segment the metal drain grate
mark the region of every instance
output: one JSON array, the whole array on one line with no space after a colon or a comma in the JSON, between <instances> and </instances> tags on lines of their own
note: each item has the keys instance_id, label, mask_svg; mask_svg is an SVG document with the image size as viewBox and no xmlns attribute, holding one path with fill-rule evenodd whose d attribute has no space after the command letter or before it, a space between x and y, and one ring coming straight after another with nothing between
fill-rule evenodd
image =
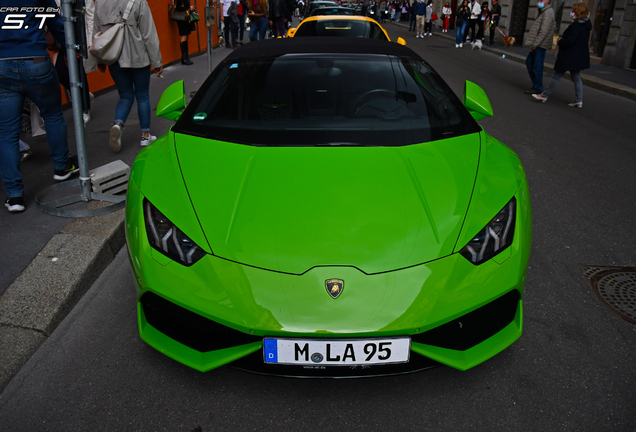
<instances>
[{"instance_id":1,"label":"metal drain grate","mask_svg":"<svg viewBox=\"0 0 636 432\"><path fill-rule=\"evenodd\" d=\"M585 277L589 279L592 287L599 297L614 311L624 319L633 324L636 324L636 268L630 267L583 266Z\"/></svg>"}]
</instances>

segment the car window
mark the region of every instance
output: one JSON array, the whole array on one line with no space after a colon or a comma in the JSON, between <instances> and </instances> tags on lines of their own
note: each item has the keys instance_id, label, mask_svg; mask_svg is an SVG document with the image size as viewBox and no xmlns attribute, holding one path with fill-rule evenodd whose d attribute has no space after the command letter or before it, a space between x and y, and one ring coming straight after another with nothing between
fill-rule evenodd
<instances>
[{"instance_id":1,"label":"car window","mask_svg":"<svg viewBox=\"0 0 636 432\"><path fill-rule=\"evenodd\" d=\"M372 146L398 146L437 140L475 132L480 129L463 105L444 81L425 63L417 60L383 55L349 54L288 54L278 57L245 59L222 62L206 81L187 108L173 129L175 132L207 137L218 140L254 145L281 146L355 145Z\"/></svg>"},{"instance_id":2,"label":"car window","mask_svg":"<svg viewBox=\"0 0 636 432\"><path fill-rule=\"evenodd\" d=\"M329 36L346 37L369 38L383 40L388 40L385 34L377 24L368 21L340 19L323 19L314 21L307 21L299 25L293 37L302 37Z\"/></svg>"},{"instance_id":3,"label":"car window","mask_svg":"<svg viewBox=\"0 0 636 432\"><path fill-rule=\"evenodd\" d=\"M311 16L340 15L355 15L355 11L353 9L343 8L330 8L326 7L324 8L319 8L315 10L311 14Z\"/></svg>"}]
</instances>

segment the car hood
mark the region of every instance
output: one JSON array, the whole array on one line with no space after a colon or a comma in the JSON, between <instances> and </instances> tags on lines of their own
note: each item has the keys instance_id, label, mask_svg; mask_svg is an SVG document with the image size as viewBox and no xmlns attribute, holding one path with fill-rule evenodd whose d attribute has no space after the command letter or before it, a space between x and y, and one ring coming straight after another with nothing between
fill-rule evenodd
<instances>
[{"instance_id":1,"label":"car hood","mask_svg":"<svg viewBox=\"0 0 636 432\"><path fill-rule=\"evenodd\" d=\"M183 177L196 214L214 255L254 267L294 274L301 274L316 266L353 266L368 274L384 272L420 264L451 254L457 240L470 200L479 162L480 138L479 133L440 141L400 147L257 147L176 134L175 145Z\"/></svg>"}]
</instances>

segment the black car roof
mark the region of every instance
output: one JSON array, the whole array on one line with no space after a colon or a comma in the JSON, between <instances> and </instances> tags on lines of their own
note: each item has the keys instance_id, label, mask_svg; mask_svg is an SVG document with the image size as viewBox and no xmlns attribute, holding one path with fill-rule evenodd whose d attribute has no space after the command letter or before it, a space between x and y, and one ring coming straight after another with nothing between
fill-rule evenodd
<instances>
[{"instance_id":1,"label":"black car roof","mask_svg":"<svg viewBox=\"0 0 636 432\"><path fill-rule=\"evenodd\" d=\"M407 57L422 60L420 56L410 49L398 43L364 38L326 37L305 37L299 38L268 39L260 41L251 42L232 52L226 59L236 59L249 57L274 56L274 57L286 54L309 54L313 53L346 54L374 54Z\"/></svg>"}]
</instances>

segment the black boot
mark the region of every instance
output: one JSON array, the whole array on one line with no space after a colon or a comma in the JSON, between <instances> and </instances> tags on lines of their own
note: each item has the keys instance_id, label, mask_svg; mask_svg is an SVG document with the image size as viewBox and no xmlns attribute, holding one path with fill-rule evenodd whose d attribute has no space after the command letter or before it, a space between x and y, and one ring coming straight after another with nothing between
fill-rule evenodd
<instances>
[{"instance_id":1,"label":"black boot","mask_svg":"<svg viewBox=\"0 0 636 432\"><path fill-rule=\"evenodd\" d=\"M180 46L182 54L181 63L184 65L191 65L194 63L190 61L188 53L188 43L189 42L185 41L180 43Z\"/></svg>"}]
</instances>

